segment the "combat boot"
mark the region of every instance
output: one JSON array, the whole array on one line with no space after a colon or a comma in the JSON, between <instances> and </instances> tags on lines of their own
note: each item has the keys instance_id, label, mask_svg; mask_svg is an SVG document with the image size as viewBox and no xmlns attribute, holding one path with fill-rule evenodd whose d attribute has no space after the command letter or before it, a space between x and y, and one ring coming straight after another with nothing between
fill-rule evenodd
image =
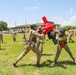
<instances>
[{"instance_id":1,"label":"combat boot","mask_svg":"<svg viewBox=\"0 0 76 75\"><path fill-rule=\"evenodd\" d=\"M17 61L13 63L13 66L16 67L18 66L16 64L19 62Z\"/></svg>"},{"instance_id":2,"label":"combat boot","mask_svg":"<svg viewBox=\"0 0 76 75\"><path fill-rule=\"evenodd\" d=\"M73 40L72 43L75 43Z\"/></svg>"},{"instance_id":3,"label":"combat boot","mask_svg":"<svg viewBox=\"0 0 76 75\"><path fill-rule=\"evenodd\" d=\"M36 66L39 67L40 67L39 61L37 61Z\"/></svg>"},{"instance_id":4,"label":"combat boot","mask_svg":"<svg viewBox=\"0 0 76 75\"><path fill-rule=\"evenodd\" d=\"M55 58L54 64L57 64L58 63L56 59Z\"/></svg>"},{"instance_id":5,"label":"combat boot","mask_svg":"<svg viewBox=\"0 0 76 75\"><path fill-rule=\"evenodd\" d=\"M76 65L76 61L74 57L73 60Z\"/></svg>"}]
</instances>

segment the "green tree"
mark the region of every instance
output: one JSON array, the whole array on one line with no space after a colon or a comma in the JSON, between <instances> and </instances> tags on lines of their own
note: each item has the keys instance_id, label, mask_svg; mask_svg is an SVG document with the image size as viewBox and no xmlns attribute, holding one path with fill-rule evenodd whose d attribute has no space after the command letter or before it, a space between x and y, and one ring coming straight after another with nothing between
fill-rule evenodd
<instances>
[{"instance_id":1,"label":"green tree","mask_svg":"<svg viewBox=\"0 0 76 75\"><path fill-rule=\"evenodd\" d=\"M2 21L0 21L0 30L7 30L8 29L7 24L6 22Z\"/></svg>"},{"instance_id":2,"label":"green tree","mask_svg":"<svg viewBox=\"0 0 76 75\"><path fill-rule=\"evenodd\" d=\"M64 26L64 29L67 30L71 28L73 28L73 26L69 25L68 26Z\"/></svg>"}]
</instances>

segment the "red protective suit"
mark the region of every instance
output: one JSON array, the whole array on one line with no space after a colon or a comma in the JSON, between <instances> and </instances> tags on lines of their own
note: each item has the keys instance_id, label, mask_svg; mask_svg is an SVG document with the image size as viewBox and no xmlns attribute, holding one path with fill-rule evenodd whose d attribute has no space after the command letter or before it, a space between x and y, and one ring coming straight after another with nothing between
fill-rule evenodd
<instances>
[{"instance_id":1,"label":"red protective suit","mask_svg":"<svg viewBox=\"0 0 76 75\"><path fill-rule=\"evenodd\" d=\"M47 17L43 16L42 19L44 22L44 27L42 31L43 34L46 34L50 31L54 29L54 23L53 22L49 22L46 18Z\"/></svg>"}]
</instances>

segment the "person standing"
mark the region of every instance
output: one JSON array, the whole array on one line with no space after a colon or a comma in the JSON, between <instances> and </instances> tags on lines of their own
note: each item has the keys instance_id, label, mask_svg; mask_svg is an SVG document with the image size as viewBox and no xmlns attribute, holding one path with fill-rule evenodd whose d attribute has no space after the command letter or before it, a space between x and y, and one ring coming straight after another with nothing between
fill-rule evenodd
<instances>
[{"instance_id":1,"label":"person standing","mask_svg":"<svg viewBox=\"0 0 76 75\"><path fill-rule=\"evenodd\" d=\"M74 58L72 53L67 43L67 36L65 34L65 30L63 29L61 29L58 33L59 36L55 39L57 39L59 43L57 47L57 50L55 58L55 64L57 64L57 61L60 55L62 48L64 48L68 53L73 60L74 63L76 63L75 58Z\"/></svg>"},{"instance_id":2,"label":"person standing","mask_svg":"<svg viewBox=\"0 0 76 75\"><path fill-rule=\"evenodd\" d=\"M22 39L22 44L25 45L26 39L25 33L24 32Z\"/></svg>"},{"instance_id":3,"label":"person standing","mask_svg":"<svg viewBox=\"0 0 76 75\"><path fill-rule=\"evenodd\" d=\"M72 37L74 33L74 30L70 29L69 29L68 33L69 31L68 35L68 39L70 43L71 42L74 43L74 39L73 41Z\"/></svg>"},{"instance_id":4,"label":"person standing","mask_svg":"<svg viewBox=\"0 0 76 75\"><path fill-rule=\"evenodd\" d=\"M40 38L42 37L43 39L43 34L39 34L36 30L37 30L37 28L35 24L33 24L32 26L31 24L31 29L29 33L28 40L27 38L27 43L24 50L13 64L14 67L16 67L16 65L27 53L31 50L36 53L37 57L37 61L36 66L40 66L41 53L37 48L36 44L37 42L37 37L41 37Z\"/></svg>"},{"instance_id":5,"label":"person standing","mask_svg":"<svg viewBox=\"0 0 76 75\"><path fill-rule=\"evenodd\" d=\"M3 34L1 29L0 34L0 39L3 44Z\"/></svg>"},{"instance_id":6,"label":"person standing","mask_svg":"<svg viewBox=\"0 0 76 75\"><path fill-rule=\"evenodd\" d=\"M16 39L17 33L15 31L15 29L12 33L14 43L15 41L16 43Z\"/></svg>"},{"instance_id":7,"label":"person standing","mask_svg":"<svg viewBox=\"0 0 76 75\"><path fill-rule=\"evenodd\" d=\"M43 47L45 36L42 38L38 38L37 44L37 48L41 51L41 55L43 52ZM41 26L39 26L38 33L41 34L42 34L42 30Z\"/></svg>"}]
</instances>

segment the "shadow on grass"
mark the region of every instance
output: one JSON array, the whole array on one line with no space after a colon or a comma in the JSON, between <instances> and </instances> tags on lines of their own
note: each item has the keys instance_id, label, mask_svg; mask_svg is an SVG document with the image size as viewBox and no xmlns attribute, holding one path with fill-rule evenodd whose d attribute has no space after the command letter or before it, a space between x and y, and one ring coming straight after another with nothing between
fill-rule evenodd
<instances>
[{"instance_id":1,"label":"shadow on grass","mask_svg":"<svg viewBox=\"0 0 76 75\"><path fill-rule=\"evenodd\" d=\"M20 42L18 41L12 41L15 42Z\"/></svg>"},{"instance_id":2,"label":"shadow on grass","mask_svg":"<svg viewBox=\"0 0 76 75\"><path fill-rule=\"evenodd\" d=\"M57 63L59 64L54 64L54 62L50 60L48 60L46 61L41 64L40 64L39 68L46 67L52 68L59 67L66 69L68 68L64 65L76 65L76 64L71 61L61 61ZM37 66L34 64L24 64L22 65L17 66L19 67L32 66Z\"/></svg>"},{"instance_id":3,"label":"shadow on grass","mask_svg":"<svg viewBox=\"0 0 76 75\"><path fill-rule=\"evenodd\" d=\"M56 64L54 64L54 61L48 60L44 62L41 64L41 67L48 67L52 68L57 67L61 67L65 69L67 69L66 65L76 65L74 62L70 61L61 61Z\"/></svg>"},{"instance_id":4,"label":"shadow on grass","mask_svg":"<svg viewBox=\"0 0 76 75\"><path fill-rule=\"evenodd\" d=\"M40 64L39 68L42 67L47 67L51 64L48 64L53 62L48 60L46 61L41 64ZM19 65L16 67L20 67L29 66L36 66L36 64L21 64L23 65Z\"/></svg>"},{"instance_id":5,"label":"shadow on grass","mask_svg":"<svg viewBox=\"0 0 76 75\"><path fill-rule=\"evenodd\" d=\"M7 42L3 42L2 44L7 44Z\"/></svg>"},{"instance_id":6,"label":"shadow on grass","mask_svg":"<svg viewBox=\"0 0 76 75\"><path fill-rule=\"evenodd\" d=\"M42 54L42 56L52 56L54 54Z\"/></svg>"},{"instance_id":7,"label":"shadow on grass","mask_svg":"<svg viewBox=\"0 0 76 75\"><path fill-rule=\"evenodd\" d=\"M54 61L48 60L46 61L41 64L41 67L48 67L52 68L57 67L61 67L65 69L67 68L63 65L61 64L54 64Z\"/></svg>"},{"instance_id":8,"label":"shadow on grass","mask_svg":"<svg viewBox=\"0 0 76 75\"><path fill-rule=\"evenodd\" d=\"M53 65L52 67L61 67L65 69L67 69L67 67L63 65L76 65L74 62L70 61L59 61L58 63Z\"/></svg>"},{"instance_id":9,"label":"shadow on grass","mask_svg":"<svg viewBox=\"0 0 76 75\"><path fill-rule=\"evenodd\" d=\"M0 50L7 50L5 48L1 48Z\"/></svg>"},{"instance_id":10,"label":"shadow on grass","mask_svg":"<svg viewBox=\"0 0 76 75\"><path fill-rule=\"evenodd\" d=\"M59 61L60 64L71 65L76 65L73 61L68 61L70 60L66 61Z\"/></svg>"},{"instance_id":11,"label":"shadow on grass","mask_svg":"<svg viewBox=\"0 0 76 75\"><path fill-rule=\"evenodd\" d=\"M17 66L19 67L30 66L37 66L34 64L24 64L22 65Z\"/></svg>"}]
</instances>

